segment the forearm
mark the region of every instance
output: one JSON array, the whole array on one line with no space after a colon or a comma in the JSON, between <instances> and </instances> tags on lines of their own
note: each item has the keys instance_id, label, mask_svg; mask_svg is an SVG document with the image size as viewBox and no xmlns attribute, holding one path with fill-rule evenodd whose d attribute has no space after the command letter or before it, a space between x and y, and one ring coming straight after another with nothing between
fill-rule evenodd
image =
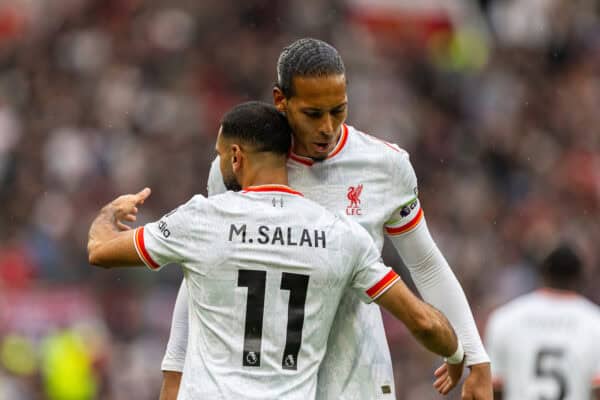
<instances>
[{"instance_id":1,"label":"forearm","mask_svg":"<svg viewBox=\"0 0 600 400\"><path fill-rule=\"evenodd\" d=\"M458 339L450 323L441 312L427 304L423 304L426 310L427 317L431 324L427 329L415 329L411 331L416 339L425 347L432 352L444 357L449 357L455 353L458 347Z\"/></svg>"},{"instance_id":2,"label":"forearm","mask_svg":"<svg viewBox=\"0 0 600 400\"><path fill-rule=\"evenodd\" d=\"M391 237L391 241L404 261L419 292L424 300L440 310L451 322L464 347L466 356L466 365L471 365L490 362L484 349L465 295L456 277L430 235L424 219L419 226L412 232L396 237Z\"/></svg>"},{"instance_id":3,"label":"forearm","mask_svg":"<svg viewBox=\"0 0 600 400\"><path fill-rule=\"evenodd\" d=\"M182 375L180 372L170 371L163 371L163 380L159 400L176 400L178 395L179 388Z\"/></svg>"},{"instance_id":4,"label":"forearm","mask_svg":"<svg viewBox=\"0 0 600 400\"><path fill-rule=\"evenodd\" d=\"M110 203L102 208L100 212L91 225L88 236L88 246L87 244L88 254L91 256L105 243L116 237L119 232L117 225L117 221L114 214L114 210Z\"/></svg>"},{"instance_id":5,"label":"forearm","mask_svg":"<svg viewBox=\"0 0 600 400\"><path fill-rule=\"evenodd\" d=\"M150 194L150 189L146 188L136 194L124 195L120 196L107 205L103 207L91 225L88 236L88 255L90 264L105 267L137 266L143 264L134 246L134 231L122 221L132 222L136 221L137 208Z\"/></svg>"},{"instance_id":6,"label":"forearm","mask_svg":"<svg viewBox=\"0 0 600 400\"><path fill-rule=\"evenodd\" d=\"M405 325L414 337L425 347L429 350L443 357L448 357L454 354L458 347L458 340L453 328L450 323L441 312L417 298L412 292L402 281L398 281L375 301L390 312Z\"/></svg>"}]
</instances>

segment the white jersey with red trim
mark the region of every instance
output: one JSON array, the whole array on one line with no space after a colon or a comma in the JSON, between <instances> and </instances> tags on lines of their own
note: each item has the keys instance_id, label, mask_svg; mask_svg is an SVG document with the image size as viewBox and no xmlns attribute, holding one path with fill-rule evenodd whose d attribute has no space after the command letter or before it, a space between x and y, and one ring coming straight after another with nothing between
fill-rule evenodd
<instances>
[{"instance_id":1,"label":"white jersey with red trim","mask_svg":"<svg viewBox=\"0 0 600 400\"><path fill-rule=\"evenodd\" d=\"M543 289L520 297L497 309L490 317L486 331L486 345L491 359L495 386L502 388L504 400L536 400L540 399L575 400L591 400L592 388L600 385L600 307L576 294Z\"/></svg>"},{"instance_id":2,"label":"white jersey with red trim","mask_svg":"<svg viewBox=\"0 0 600 400\"><path fill-rule=\"evenodd\" d=\"M392 270L381 263L379 251L366 231L358 224L343 216L335 216L319 205L286 186L271 185L254 187L238 193L230 192L208 198L196 196L158 221L137 229L134 236L138 254L150 268L156 269L173 262L183 264L189 296L190 330L179 399L315 399L318 367L324 356L329 332L344 290L351 290L357 299L369 304L400 279Z\"/></svg>"},{"instance_id":3,"label":"white jersey with red trim","mask_svg":"<svg viewBox=\"0 0 600 400\"><path fill-rule=\"evenodd\" d=\"M341 136L336 147L325 160L319 162L291 153L288 163L288 179L290 184L308 197L331 211L345 215L362 225L369 232L380 252L384 241L384 231L389 235L399 235L410 232L424 219L418 198L417 180L407 152L396 146L364 133L344 124ZM324 361L319 371L318 400L339 399L395 399L395 386L391 360L380 309L374 304L368 305L361 302L351 291L344 295L333 324ZM226 190L216 159L211 168L208 185L209 196Z\"/></svg>"}]
</instances>

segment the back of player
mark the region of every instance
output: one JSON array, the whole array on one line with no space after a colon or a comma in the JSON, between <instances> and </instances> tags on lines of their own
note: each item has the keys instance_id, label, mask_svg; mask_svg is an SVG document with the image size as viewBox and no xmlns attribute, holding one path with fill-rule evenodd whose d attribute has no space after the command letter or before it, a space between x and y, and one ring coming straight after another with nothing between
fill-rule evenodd
<instances>
[{"instance_id":1,"label":"back of player","mask_svg":"<svg viewBox=\"0 0 600 400\"><path fill-rule=\"evenodd\" d=\"M516 299L495 311L490 318L486 336L487 347L491 358L495 385L504 400L589 400L595 385L600 385L600 347L597 342L600 338L600 308L573 291L563 289L557 290L546 284L544 288ZM557 265L561 260L565 261L566 250L562 248L552 253L545 263L547 276L548 265ZM567 261L571 264L578 261Z\"/></svg>"},{"instance_id":2,"label":"back of player","mask_svg":"<svg viewBox=\"0 0 600 400\"><path fill-rule=\"evenodd\" d=\"M343 290L350 284L366 303L376 296L372 287L386 287L399 278L379 261L379 252L366 231L357 224L336 216L286 186L256 186L241 192L228 192L208 199L198 196L157 222L147 225L136 233L139 252L147 256L147 265L158 267L178 259L184 267L190 300L190 335L179 399L209 398L214 399L311 399L315 397L318 366L324 356L329 331Z\"/></svg>"}]
</instances>

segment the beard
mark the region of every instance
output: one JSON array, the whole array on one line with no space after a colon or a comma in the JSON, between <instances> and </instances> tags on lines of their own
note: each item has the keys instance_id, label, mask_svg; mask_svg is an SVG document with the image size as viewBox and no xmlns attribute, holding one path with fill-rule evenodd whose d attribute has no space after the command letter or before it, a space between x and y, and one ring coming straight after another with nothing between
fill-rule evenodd
<instances>
[{"instance_id":1,"label":"beard","mask_svg":"<svg viewBox=\"0 0 600 400\"><path fill-rule=\"evenodd\" d=\"M224 175L223 180L224 184L227 190L232 191L238 192L238 191L242 190L242 188L235 176L231 176L225 177Z\"/></svg>"}]
</instances>

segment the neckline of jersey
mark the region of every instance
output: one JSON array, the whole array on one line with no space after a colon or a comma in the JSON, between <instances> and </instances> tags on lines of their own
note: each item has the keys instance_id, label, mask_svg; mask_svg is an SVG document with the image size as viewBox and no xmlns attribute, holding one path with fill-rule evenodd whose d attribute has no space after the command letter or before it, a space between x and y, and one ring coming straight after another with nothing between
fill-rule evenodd
<instances>
[{"instance_id":1,"label":"neckline of jersey","mask_svg":"<svg viewBox=\"0 0 600 400\"><path fill-rule=\"evenodd\" d=\"M342 131L341 136L336 145L330 154L325 159L330 159L336 156L343 149L347 142L349 133L348 127L345 123L342 126ZM296 154L292 151L289 152L289 158L297 162L307 166L312 166L315 162L314 160L308 157L302 156Z\"/></svg>"},{"instance_id":2,"label":"neckline of jersey","mask_svg":"<svg viewBox=\"0 0 600 400\"><path fill-rule=\"evenodd\" d=\"M280 192L294 195L303 196L301 192L295 190L285 185L258 185L256 186L250 186L241 191L243 193L254 192Z\"/></svg>"},{"instance_id":3,"label":"neckline of jersey","mask_svg":"<svg viewBox=\"0 0 600 400\"><path fill-rule=\"evenodd\" d=\"M557 298L570 299L574 299L579 298L578 293L570 290L564 290L551 288L547 287L544 287L537 290L538 293L547 297Z\"/></svg>"}]
</instances>

